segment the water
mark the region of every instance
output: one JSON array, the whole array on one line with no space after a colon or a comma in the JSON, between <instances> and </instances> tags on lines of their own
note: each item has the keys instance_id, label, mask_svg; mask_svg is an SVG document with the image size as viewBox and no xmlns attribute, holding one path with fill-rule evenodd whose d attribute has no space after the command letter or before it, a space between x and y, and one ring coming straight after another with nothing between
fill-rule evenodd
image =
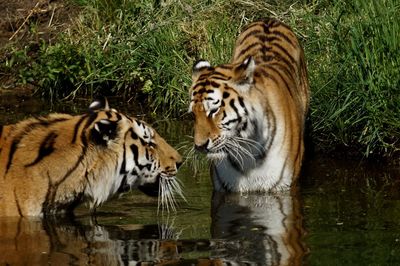
<instances>
[{"instance_id":1,"label":"water","mask_svg":"<svg viewBox=\"0 0 400 266\"><path fill-rule=\"evenodd\" d=\"M187 203L183 202L176 213L157 215L157 200L134 191L109 201L92 215L84 205L78 208L75 219L50 219L0 218L0 264L23 265L134 265L139 262L148 262L144 265L222 265L229 262L243 265L400 265L400 170L395 168L389 169L375 165L367 165L345 160L341 161L319 156L305 162L303 175L298 189L290 193L242 195L236 194L213 194L207 164L201 157L188 160L182 167L178 176L183 182ZM39 115L51 111L82 112L88 103L84 99L78 103L54 106L44 102L2 97L0 101L0 123L10 123L31 115ZM190 149L191 121L169 121L152 117L146 117L163 136L183 153ZM112 105L126 112L131 112L130 105ZM141 110L135 110L136 114L142 115Z\"/></svg>"}]
</instances>

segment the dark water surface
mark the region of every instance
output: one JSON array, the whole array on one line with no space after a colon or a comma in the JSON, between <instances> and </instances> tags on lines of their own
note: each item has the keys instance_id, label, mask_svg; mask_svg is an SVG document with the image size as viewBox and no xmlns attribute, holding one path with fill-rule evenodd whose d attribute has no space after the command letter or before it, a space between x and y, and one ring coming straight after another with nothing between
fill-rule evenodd
<instances>
[{"instance_id":1,"label":"dark water surface","mask_svg":"<svg viewBox=\"0 0 400 266\"><path fill-rule=\"evenodd\" d=\"M49 219L45 220L35 219L0 218L0 265L139 265L188 265L268 265L400 265L400 170L348 161L342 161L317 156L306 161L298 191L286 193L243 195L235 194L213 194L207 164L203 159L188 159L177 176L183 181L187 203L183 202L176 213L157 215L157 200L146 196L136 190L110 201L97 210L96 215L90 215L85 206L81 206L76 212L76 219ZM87 100L55 106L47 103L0 96L0 124L10 123L26 117L56 111L72 113L83 112L88 104ZM145 115L144 119L152 123L159 133L184 154L191 149L191 121L170 121ZM132 107L120 103L112 107L130 114ZM141 115L141 110L134 112Z\"/></svg>"}]
</instances>

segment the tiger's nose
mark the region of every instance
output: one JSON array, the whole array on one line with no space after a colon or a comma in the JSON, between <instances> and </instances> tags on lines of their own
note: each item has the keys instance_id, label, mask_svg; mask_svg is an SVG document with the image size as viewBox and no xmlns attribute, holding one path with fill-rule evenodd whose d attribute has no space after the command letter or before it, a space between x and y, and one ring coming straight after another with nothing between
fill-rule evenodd
<instances>
[{"instance_id":1,"label":"tiger's nose","mask_svg":"<svg viewBox=\"0 0 400 266\"><path fill-rule=\"evenodd\" d=\"M195 143L195 149L201 152L208 152L208 147L209 141L208 138L206 142L201 144Z\"/></svg>"}]
</instances>

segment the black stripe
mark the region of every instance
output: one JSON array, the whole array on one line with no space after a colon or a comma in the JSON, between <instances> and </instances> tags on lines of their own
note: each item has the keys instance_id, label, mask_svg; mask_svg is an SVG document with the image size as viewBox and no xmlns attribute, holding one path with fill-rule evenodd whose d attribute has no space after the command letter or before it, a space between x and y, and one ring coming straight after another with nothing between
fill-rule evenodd
<instances>
[{"instance_id":1,"label":"black stripe","mask_svg":"<svg viewBox=\"0 0 400 266\"><path fill-rule=\"evenodd\" d=\"M263 55L260 57L257 58L260 59L264 62L269 62L277 58L273 55Z\"/></svg>"},{"instance_id":2,"label":"black stripe","mask_svg":"<svg viewBox=\"0 0 400 266\"><path fill-rule=\"evenodd\" d=\"M261 46L262 48L263 44L259 42L254 42L256 43L253 43L242 49L236 57L236 58L240 58L242 55L247 54L248 54L249 51L257 46Z\"/></svg>"},{"instance_id":3,"label":"black stripe","mask_svg":"<svg viewBox=\"0 0 400 266\"><path fill-rule=\"evenodd\" d=\"M121 114L117 113L116 112L117 121L120 121L122 118Z\"/></svg>"},{"instance_id":4,"label":"black stripe","mask_svg":"<svg viewBox=\"0 0 400 266\"><path fill-rule=\"evenodd\" d=\"M141 138L139 138L140 142L142 146L146 146L147 143Z\"/></svg>"},{"instance_id":5,"label":"black stripe","mask_svg":"<svg viewBox=\"0 0 400 266\"><path fill-rule=\"evenodd\" d=\"M222 126L225 127L232 123L237 122L241 121L240 120L239 118L233 118L235 119L231 119L223 123Z\"/></svg>"},{"instance_id":6,"label":"black stripe","mask_svg":"<svg viewBox=\"0 0 400 266\"><path fill-rule=\"evenodd\" d=\"M226 117L226 111L224 109L223 114L223 116L221 120L224 120Z\"/></svg>"},{"instance_id":7,"label":"black stripe","mask_svg":"<svg viewBox=\"0 0 400 266\"><path fill-rule=\"evenodd\" d=\"M256 70L258 71L254 73L254 77L257 78L261 78L263 77L271 79L274 83L279 84L279 83L275 77L269 73L267 71L265 68L260 68Z\"/></svg>"},{"instance_id":8,"label":"black stripe","mask_svg":"<svg viewBox=\"0 0 400 266\"><path fill-rule=\"evenodd\" d=\"M138 148L135 144L131 144L133 145L130 145L130 148L133 154L134 160L136 165L139 169L140 170L145 169L143 168L147 168L150 172L152 164L147 164L143 165L139 164L138 160L139 158L139 152Z\"/></svg>"},{"instance_id":9,"label":"black stripe","mask_svg":"<svg viewBox=\"0 0 400 266\"><path fill-rule=\"evenodd\" d=\"M87 128L89 128L92 124L97 118L98 117L98 113L92 113L87 120L81 132L81 141L83 146L86 147L88 143L85 132Z\"/></svg>"},{"instance_id":10,"label":"black stripe","mask_svg":"<svg viewBox=\"0 0 400 266\"><path fill-rule=\"evenodd\" d=\"M4 179L9 170L11 166L13 159L15 153L18 147L19 142L20 143L24 136L28 135L29 133L35 129L40 126L48 127L50 125L58 122L62 122L68 120L68 118L58 118L50 120L50 119L39 118L33 122L26 125L25 126L21 131L22 133L14 137L14 138L11 145L7 163L6 166L6 171L4 177Z\"/></svg>"},{"instance_id":11,"label":"black stripe","mask_svg":"<svg viewBox=\"0 0 400 266\"><path fill-rule=\"evenodd\" d=\"M246 130L248 126L248 122L246 120L243 124L242 129L241 127L241 131L245 131Z\"/></svg>"},{"instance_id":12,"label":"black stripe","mask_svg":"<svg viewBox=\"0 0 400 266\"><path fill-rule=\"evenodd\" d=\"M210 84L209 81L202 81L204 82L199 82L194 85L192 89L192 90L196 90L198 87L204 87ZM199 93L201 93L200 90ZM201 88L203 89L205 88Z\"/></svg>"},{"instance_id":13,"label":"black stripe","mask_svg":"<svg viewBox=\"0 0 400 266\"><path fill-rule=\"evenodd\" d=\"M211 81L211 86L215 88L218 88L222 85L214 81Z\"/></svg>"},{"instance_id":14,"label":"black stripe","mask_svg":"<svg viewBox=\"0 0 400 266\"><path fill-rule=\"evenodd\" d=\"M296 73L295 66L279 53L276 51L270 51L269 54L273 54L273 56L276 62L283 62L285 66L287 66L290 70L291 71L287 70L289 73L294 72L292 73ZM268 55L267 57L269 57Z\"/></svg>"},{"instance_id":15,"label":"black stripe","mask_svg":"<svg viewBox=\"0 0 400 266\"><path fill-rule=\"evenodd\" d=\"M293 42L286 34L282 32L277 30L278 31L273 31L272 34L274 34L282 38L287 42L291 44L294 48L298 48L297 47Z\"/></svg>"},{"instance_id":16,"label":"black stripe","mask_svg":"<svg viewBox=\"0 0 400 266\"><path fill-rule=\"evenodd\" d=\"M232 79L232 77L230 77L220 74L222 75L216 75L214 74L210 77L213 79L218 80L227 81Z\"/></svg>"},{"instance_id":17,"label":"black stripe","mask_svg":"<svg viewBox=\"0 0 400 266\"><path fill-rule=\"evenodd\" d=\"M0 138L1 140L3 129L3 125L0 125Z\"/></svg>"},{"instance_id":18,"label":"black stripe","mask_svg":"<svg viewBox=\"0 0 400 266\"><path fill-rule=\"evenodd\" d=\"M296 73L296 69L294 65L292 64L286 59L282 56L280 55L276 55L275 58L276 60L273 62L269 62L269 64L274 65L279 65L279 68L283 69L286 72L287 76L294 80L293 73Z\"/></svg>"},{"instance_id":19,"label":"black stripe","mask_svg":"<svg viewBox=\"0 0 400 266\"><path fill-rule=\"evenodd\" d=\"M16 202L17 209L20 217L24 217L24 216L22 212L21 207L19 203L18 198L16 191L16 187L13 192L14 192L15 204Z\"/></svg>"},{"instance_id":20,"label":"black stripe","mask_svg":"<svg viewBox=\"0 0 400 266\"><path fill-rule=\"evenodd\" d=\"M269 152L270 148L271 147L276 135L276 118L273 112L272 111L271 107L267 102L266 107L266 114L268 118L268 132L270 132L269 136L270 136L268 140L266 141L265 146L265 152L266 150L265 158L268 154L267 153Z\"/></svg>"},{"instance_id":21,"label":"black stripe","mask_svg":"<svg viewBox=\"0 0 400 266\"><path fill-rule=\"evenodd\" d=\"M150 162L149 164L142 165L138 164L137 167L140 169L138 170L143 170L145 167L149 172L151 169L152 164Z\"/></svg>"},{"instance_id":22,"label":"black stripe","mask_svg":"<svg viewBox=\"0 0 400 266\"><path fill-rule=\"evenodd\" d=\"M35 165L41 161L45 157L50 155L54 150L55 139L56 139L58 135L54 132L50 132L45 138L40 145L40 146L37 158L31 163L24 166L26 167L30 167Z\"/></svg>"},{"instance_id":23,"label":"black stripe","mask_svg":"<svg viewBox=\"0 0 400 266\"><path fill-rule=\"evenodd\" d=\"M280 70L282 70L279 72L284 72L281 74L285 74L287 77L287 79L293 83L295 83L296 78L292 75L296 73L293 68L293 71L290 71L287 67L287 65L285 65L280 62L275 62L270 64L269 65L269 66L276 67Z\"/></svg>"},{"instance_id":24,"label":"black stripe","mask_svg":"<svg viewBox=\"0 0 400 266\"><path fill-rule=\"evenodd\" d=\"M209 114L209 117L213 117L211 116L216 113L219 109L220 108L215 108L217 109L212 109Z\"/></svg>"},{"instance_id":25,"label":"black stripe","mask_svg":"<svg viewBox=\"0 0 400 266\"><path fill-rule=\"evenodd\" d=\"M272 52L272 49L274 49L270 46L263 45L261 48L261 53L264 55L270 52Z\"/></svg>"},{"instance_id":26,"label":"black stripe","mask_svg":"<svg viewBox=\"0 0 400 266\"><path fill-rule=\"evenodd\" d=\"M18 144L20 140L21 139L14 139L11 145L9 154L8 159L8 161L6 167L5 176L3 177L5 177L11 166L11 164L13 160L14 155L17 149Z\"/></svg>"},{"instance_id":27,"label":"black stripe","mask_svg":"<svg viewBox=\"0 0 400 266\"><path fill-rule=\"evenodd\" d=\"M52 185L51 179L48 173L48 189L46 195L45 201L42 204L42 212L45 214L52 210L53 207L55 207L54 205L56 193L56 186Z\"/></svg>"},{"instance_id":28,"label":"black stripe","mask_svg":"<svg viewBox=\"0 0 400 266\"><path fill-rule=\"evenodd\" d=\"M126 168L126 148L124 144L123 146L123 156L121 166L119 173L121 174L125 174L127 173ZM126 136L128 132L125 134L125 138L126 140Z\"/></svg>"},{"instance_id":29,"label":"black stripe","mask_svg":"<svg viewBox=\"0 0 400 266\"><path fill-rule=\"evenodd\" d=\"M204 78L205 80L207 76L208 77L210 74L210 72L207 72L207 73L200 75L198 79L197 78L197 82L201 82Z\"/></svg>"},{"instance_id":30,"label":"black stripe","mask_svg":"<svg viewBox=\"0 0 400 266\"><path fill-rule=\"evenodd\" d=\"M212 77L217 76L225 77L228 78L225 74L216 70L216 72L215 70L212 74ZM223 69L232 69L232 68L230 65L229 68L227 66L223 68L221 67Z\"/></svg>"},{"instance_id":31,"label":"black stripe","mask_svg":"<svg viewBox=\"0 0 400 266\"><path fill-rule=\"evenodd\" d=\"M132 150L134 160L136 165L138 165L139 152L138 149L137 145L133 144L130 145L131 152Z\"/></svg>"},{"instance_id":32,"label":"black stripe","mask_svg":"<svg viewBox=\"0 0 400 266\"><path fill-rule=\"evenodd\" d=\"M232 99L231 100L229 103L232 108L235 112L237 116L238 121L241 122L241 118L238 111L237 107L235 105L235 101L236 100Z\"/></svg>"},{"instance_id":33,"label":"black stripe","mask_svg":"<svg viewBox=\"0 0 400 266\"><path fill-rule=\"evenodd\" d=\"M261 42L270 44L274 45L276 43L272 44L272 42L275 41L279 41L279 40L276 36L260 35L261 36L256 36Z\"/></svg>"},{"instance_id":34,"label":"black stripe","mask_svg":"<svg viewBox=\"0 0 400 266\"><path fill-rule=\"evenodd\" d=\"M242 39L239 44L240 45L242 45L246 40L252 36L256 36L260 34L261 33L263 32L258 28L255 29L253 29L246 33L245 34L242 38ZM245 33L243 32L241 35L242 35Z\"/></svg>"},{"instance_id":35,"label":"black stripe","mask_svg":"<svg viewBox=\"0 0 400 266\"><path fill-rule=\"evenodd\" d=\"M131 134L131 138L136 140L137 139L139 138L137 134L135 133L137 132L133 132L135 131L131 128L130 127L129 131Z\"/></svg>"},{"instance_id":36,"label":"black stripe","mask_svg":"<svg viewBox=\"0 0 400 266\"><path fill-rule=\"evenodd\" d=\"M73 137L71 143L75 143L77 138L77 136L79 129L80 126L83 122L88 116L89 115L82 115L78 122L76 124L74 128L74 132Z\"/></svg>"},{"instance_id":37,"label":"black stripe","mask_svg":"<svg viewBox=\"0 0 400 266\"><path fill-rule=\"evenodd\" d=\"M282 25L282 23L276 19L272 18L266 23L269 25L267 25L269 29L271 29L275 27L277 27L281 25Z\"/></svg>"},{"instance_id":38,"label":"black stripe","mask_svg":"<svg viewBox=\"0 0 400 266\"><path fill-rule=\"evenodd\" d=\"M296 62L292 55L289 53L287 49L283 47L279 44L278 43L274 43L274 46L279 48L282 52L284 52L287 57L289 58L292 63L292 64L296 64Z\"/></svg>"},{"instance_id":39,"label":"black stripe","mask_svg":"<svg viewBox=\"0 0 400 266\"><path fill-rule=\"evenodd\" d=\"M242 108L246 109L243 99L244 98L239 96L238 99L239 103Z\"/></svg>"},{"instance_id":40,"label":"black stripe","mask_svg":"<svg viewBox=\"0 0 400 266\"><path fill-rule=\"evenodd\" d=\"M230 65L226 64L221 64L223 65L218 65L218 68L225 69L231 69L232 67ZM216 73L221 73L219 72L213 72Z\"/></svg>"},{"instance_id":41,"label":"black stripe","mask_svg":"<svg viewBox=\"0 0 400 266\"><path fill-rule=\"evenodd\" d=\"M105 111L105 113L108 119L111 119L113 115L114 114L110 111Z\"/></svg>"},{"instance_id":42,"label":"black stripe","mask_svg":"<svg viewBox=\"0 0 400 266\"><path fill-rule=\"evenodd\" d=\"M270 33L270 27L272 23L272 20L270 20L266 22L262 25L264 31L266 34Z\"/></svg>"},{"instance_id":43,"label":"black stripe","mask_svg":"<svg viewBox=\"0 0 400 266\"><path fill-rule=\"evenodd\" d=\"M276 69L275 67L271 66L267 66L268 68L269 69L273 71L278 75L285 85L286 88L290 95L293 100L294 98L294 94L293 96L292 92L290 85L287 82L285 78L285 77L282 76L281 72Z\"/></svg>"},{"instance_id":44,"label":"black stripe","mask_svg":"<svg viewBox=\"0 0 400 266\"><path fill-rule=\"evenodd\" d=\"M276 187L280 182L283 178L283 174L285 169L286 169L287 161L288 157L286 157L282 168L280 173L278 181L277 181L271 189L277 188Z\"/></svg>"}]
</instances>

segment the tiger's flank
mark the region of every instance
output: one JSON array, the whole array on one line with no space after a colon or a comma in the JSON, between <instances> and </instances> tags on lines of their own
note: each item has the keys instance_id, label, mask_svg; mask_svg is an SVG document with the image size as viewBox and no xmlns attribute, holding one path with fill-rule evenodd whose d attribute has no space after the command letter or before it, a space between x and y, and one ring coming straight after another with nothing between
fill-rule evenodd
<instances>
[{"instance_id":1,"label":"tiger's flank","mask_svg":"<svg viewBox=\"0 0 400 266\"><path fill-rule=\"evenodd\" d=\"M212 162L212 179L215 191L232 191L239 192L288 190L295 182L300 174L304 151L304 126L309 104L309 88L306 65L303 49L292 30L286 25L275 19L250 23L238 37L231 62L215 66L204 60L198 61L193 68L189 110L194 116L194 144L196 149L205 153Z\"/></svg>"},{"instance_id":2,"label":"tiger's flank","mask_svg":"<svg viewBox=\"0 0 400 266\"><path fill-rule=\"evenodd\" d=\"M151 196L159 196L159 203L164 209L176 208L175 195L182 195L181 187L176 175L181 162L181 156L152 128L144 122L128 116L110 108L106 99L95 100L90 106L88 113L75 116L53 113L45 117L31 118L12 125L0 126L0 216L43 216L69 212L82 202L87 201L92 209L98 206L114 195L136 188Z\"/></svg>"}]
</instances>

